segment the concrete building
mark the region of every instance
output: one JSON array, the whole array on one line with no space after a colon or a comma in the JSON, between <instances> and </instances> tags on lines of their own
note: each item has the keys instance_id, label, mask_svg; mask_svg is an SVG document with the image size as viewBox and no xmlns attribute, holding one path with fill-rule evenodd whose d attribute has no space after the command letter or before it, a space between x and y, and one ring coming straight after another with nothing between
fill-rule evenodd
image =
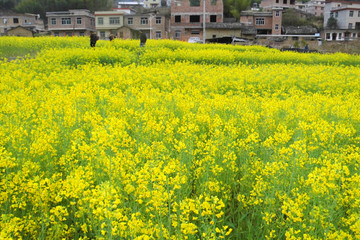
<instances>
[{"instance_id":1,"label":"concrete building","mask_svg":"<svg viewBox=\"0 0 360 240\"><path fill-rule=\"evenodd\" d=\"M329 0L325 3L324 16L324 34L325 40L330 41L340 41L358 39L360 36L360 2L345 1L333 0ZM328 21L331 16L337 20L337 28L330 29L327 27Z\"/></svg>"},{"instance_id":2,"label":"concrete building","mask_svg":"<svg viewBox=\"0 0 360 240\"><path fill-rule=\"evenodd\" d=\"M199 37L203 41L204 32L203 31L204 23L207 30L206 23L223 23L223 4L222 0L205 0L205 8L203 0L180 0L178 1L173 1L171 5L171 38L178 40L187 41L191 37ZM206 33L205 39L206 38L212 37L207 34Z\"/></svg>"},{"instance_id":3,"label":"concrete building","mask_svg":"<svg viewBox=\"0 0 360 240\"><path fill-rule=\"evenodd\" d=\"M108 37L112 34L116 35L117 29L123 26L124 24L124 14L128 12L120 9L115 9L112 11L97 11L94 13L95 19L96 30L98 35L102 40L110 38Z\"/></svg>"},{"instance_id":4,"label":"concrete building","mask_svg":"<svg viewBox=\"0 0 360 240\"><path fill-rule=\"evenodd\" d=\"M83 9L74 10L53 12L46 12L46 16L48 19L48 31L50 31L53 36L85 36L90 35L90 31L95 31L95 18L93 14L89 10Z\"/></svg>"},{"instance_id":5,"label":"concrete building","mask_svg":"<svg viewBox=\"0 0 360 240\"><path fill-rule=\"evenodd\" d=\"M0 36L5 35L7 35L7 31L9 30L20 26L27 29L27 30L31 29L32 32L35 33L43 32L45 29L43 20L42 20L38 14L27 14L29 13L23 14L15 13L11 11L8 11L0 10Z\"/></svg>"},{"instance_id":6,"label":"concrete building","mask_svg":"<svg viewBox=\"0 0 360 240\"><path fill-rule=\"evenodd\" d=\"M137 12L133 12L130 14L124 15L124 27L118 29L117 32L118 37L126 39L138 38L139 33L137 32L142 31L146 34L148 39L169 39L170 35L170 7L159 7L161 8L145 9L141 8L137 9Z\"/></svg>"},{"instance_id":7,"label":"concrete building","mask_svg":"<svg viewBox=\"0 0 360 240\"><path fill-rule=\"evenodd\" d=\"M296 0L262 0L260 4L260 8L261 8L265 11L273 9L274 7L277 8L281 8L285 9L290 8L296 8L295 1Z\"/></svg>"}]
</instances>

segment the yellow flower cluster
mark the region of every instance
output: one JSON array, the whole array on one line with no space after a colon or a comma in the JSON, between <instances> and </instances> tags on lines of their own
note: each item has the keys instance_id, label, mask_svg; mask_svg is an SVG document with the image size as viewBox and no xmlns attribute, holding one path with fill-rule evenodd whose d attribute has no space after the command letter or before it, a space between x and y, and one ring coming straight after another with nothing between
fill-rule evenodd
<instances>
[{"instance_id":1,"label":"yellow flower cluster","mask_svg":"<svg viewBox=\"0 0 360 240\"><path fill-rule=\"evenodd\" d=\"M25 58L9 61L4 58L0 63L0 239L360 239L360 56L341 54L306 54L288 53L258 46L200 45L168 40L149 40L144 48L138 48L138 41L130 40L99 41L95 49L90 48L88 38L28 38L0 37L0 53L12 57L17 51L28 52Z\"/></svg>"}]
</instances>

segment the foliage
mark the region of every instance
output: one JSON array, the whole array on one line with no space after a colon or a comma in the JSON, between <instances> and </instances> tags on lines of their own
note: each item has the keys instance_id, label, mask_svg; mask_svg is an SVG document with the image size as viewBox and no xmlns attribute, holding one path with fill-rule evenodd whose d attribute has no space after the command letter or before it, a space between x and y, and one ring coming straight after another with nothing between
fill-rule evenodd
<instances>
[{"instance_id":1,"label":"foliage","mask_svg":"<svg viewBox=\"0 0 360 240\"><path fill-rule=\"evenodd\" d=\"M300 26L309 25L312 23L306 20L308 19L300 17L296 10L292 9L288 9L283 13L282 18L282 25L285 26Z\"/></svg>"},{"instance_id":2,"label":"foliage","mask_svg":"<svg viewBox=\"0 0 360 240\"><path fill-rule=\"evenodd\" d=\"M328 19L326 26L328 29L337 29L338 27L337 19L332 16Z\"/></svg>"},{"instance_id":3,"label":"foliage","mask_svg":"<svg viewBox=\"0 0 360 240\"><path fill-rule=\"evenodd\" d=\"M224 15L227 17L234 17L238 19L240 18L240 15L241 11L245 10L250 7L251 3L251 0L225 0L223 1L224 9Z\"/></svg>"},{"instance_id":4,"label":"foliage","mask_svg":"<svg viewBox=\"0 0 360 240\"><path fill-rule=\"evenodd\" d=\"M23 0L18 4L16 5L15 10L24 13L29 12L33 13L40 14L43 19L45 19L45 13L48 11L62 11L72 9L88 9L93 11L98 10L105 9L111 7L109 1L105 0Z\"/></svg>"},{"instance_id":5,"label":"foliage","mask_svg":"<svg viewBox=\"0 0 360 240\"><path fill-rule=\"evenodd\" d=\"M148 40L146 47L140 48L137 40L99 41L95 49L90 48L88 38L65 38L45 37L37 39L2 37L0 41L1 56L10 48L38 51L36 57L0 62L0 101L0 239L358 239L360 232L359 220L360 178L359 171L360 117L360 56L343 54L304 54L285 52L259 46L200 45L168 40Z\"/></svg>"}]
</instances>

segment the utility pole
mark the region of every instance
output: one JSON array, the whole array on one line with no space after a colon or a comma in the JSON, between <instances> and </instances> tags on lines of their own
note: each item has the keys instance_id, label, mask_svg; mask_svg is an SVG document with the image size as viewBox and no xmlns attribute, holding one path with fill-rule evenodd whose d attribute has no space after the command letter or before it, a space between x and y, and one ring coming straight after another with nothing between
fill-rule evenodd
<instances>
[{"instance_id":1,"label":"utility pole","mask_svg":"<svg viewBox=\"0 0 360 240\"><path fill-rule=\"evenodd\" d=\"M205 25L206 19L206 5L205 7L206 0L203 0L203 44L205 44L205 38L206 34L205 32L206 30L205 31L206 27Z\"/></svg>"}]
</instances>

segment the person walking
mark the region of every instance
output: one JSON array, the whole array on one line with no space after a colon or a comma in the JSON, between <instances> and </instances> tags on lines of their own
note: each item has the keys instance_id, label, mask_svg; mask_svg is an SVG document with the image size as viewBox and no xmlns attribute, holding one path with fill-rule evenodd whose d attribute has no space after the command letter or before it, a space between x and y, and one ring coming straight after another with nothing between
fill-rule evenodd
<instances>
[{"instance_id":1,"label":"person walking","mask_svg":"<svg viewBox=\"0 0 360 240\"><path fill-rule=\"evenodd\" d=\"M144 32L140 31L140 47L143 47L145 44L147 40L146 34Z\"/></svg>"},{"instance_id":2,"label":"person walking","mask_svg":"<svg viewBox=\"0 0 360 240\"><path fill-rule=\"evenodd\" d=\"M91 32L90 37L90 45L93 49L95 47L96 43L98 40L99 39L97 35L95 34L97 33Z\"/></svg>"}]
</instances>

